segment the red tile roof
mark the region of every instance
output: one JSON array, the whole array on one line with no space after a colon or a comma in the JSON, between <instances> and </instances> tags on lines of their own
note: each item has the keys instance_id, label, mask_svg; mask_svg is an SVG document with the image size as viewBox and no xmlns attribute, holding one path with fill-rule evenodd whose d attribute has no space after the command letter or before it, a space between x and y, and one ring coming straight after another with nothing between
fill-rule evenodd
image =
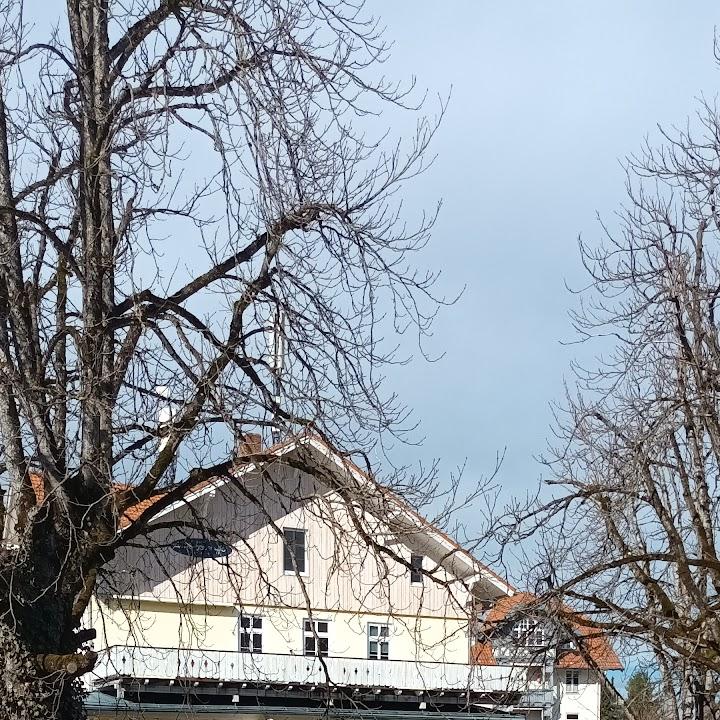
<instances>
[{"instance_id":1,"label":"red tile roof","mask_svg":"<svg viewBox=\"0 0 720 720\"><path fill-rule=\"evenodd\" d=\"M140 517L144 511L148 509L165 496L165 492L161 491L154 494L148 498L134 505L127 508L120 521L120 528L125 528Z\"/></svg>"},{"instance_id":2,"label":"red tile roof","mask_svg":"<svg viewBox=\"0 0 720 720\"><path fill-rule=\"evenodd\" d=\"M45 492L44 483L42 475L34 472L30 472L29 477L38 505L42 504L45 498Z\"/></svg>"},{"instance_id":3,"label":"red tile roof","mask_svg":"<svg viewBox=\"0 0 720 720\"><path fill-rule=\"evenodd\" d=\"M492 666L497 665L493 652L492 646L490 642L475 643L472 648L472 663L477 665L488 666Z\"/></svg>"},{"instance_id":4,"label":"red tile roof","mask_svg":"<svg viewBox=\"0 0 720 720\"><path fill-rule=\"evenodd\" d=\"M610 645L607 638L598 630L582 623L582 616L575 614L568 606L563 606L563 612L574 619L570 623L584 652L578 651L564 653L558 660L558 667L572 669L584 669L593 666L601 670L621 670L623 667L617 655ZM488 611L484 624L489 631L501 624L511 615L536 602L537 598L530 593L518 593L501 599ZM477 643L472 647L472 662L479 665L497 665L490 640Z\"/></svg>"},{"instance_id":5,"label":"red tile roof","mask_svg":"<svg viewBox=\"0 0 720 720\"><path fill-rule=\"evenodd\" d=\"M158 491L149 498L138 503L128 508L123 515L120 521L120 527L124 528L139 518L145 510L153 505L165 495L165 491ZM30 482L34 492L37 503L40 505L44 502L46 496L44 481L42 475L36 472L31 472L29 475ZM115 493L127 489L127 485L121 484L116 484L112 486Z\"/></svg>"}]
</instances>

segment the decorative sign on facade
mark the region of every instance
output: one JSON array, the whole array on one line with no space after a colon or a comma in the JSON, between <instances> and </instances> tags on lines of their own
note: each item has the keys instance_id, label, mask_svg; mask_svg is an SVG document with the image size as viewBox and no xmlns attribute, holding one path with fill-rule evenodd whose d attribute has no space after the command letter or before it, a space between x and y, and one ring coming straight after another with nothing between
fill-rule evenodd
<instances>
[{"instance_id":1,"label":"decorative sign on facade","mask_svg":"<svg viewBox=\"0 0 720 720\"><path fill-rule=\"evenodd\" d=\"M185 538L173 542L170 547L176 552L183 555L199 558L214 558L227 557L232 551L232 547L222 541L204 538Z\"/></svg>"}]
</instances>

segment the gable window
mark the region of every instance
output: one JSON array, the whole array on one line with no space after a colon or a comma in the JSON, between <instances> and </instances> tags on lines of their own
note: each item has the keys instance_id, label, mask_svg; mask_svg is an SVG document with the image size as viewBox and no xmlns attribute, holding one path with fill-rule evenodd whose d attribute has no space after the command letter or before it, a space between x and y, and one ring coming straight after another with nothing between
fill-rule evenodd
<instances>
[{"instance_id":1,"label":"gable window","mask_svg":"<svg viewBox=\"0 0 720 720\"><path fill-rule=\"evenodd\" d=\"M251 615L241 615L239 621L240 628L239 643L240 652L262 653L262 617Z\"/></svg>"},{"instance_id":2,"label":"gable window","mask_svg":"<svg viewBox=\"0 0 720 720\"><path fill-rule=\"evenodd\" d=\"M413 554L410 561L411 568L410 575L410 580L412 584L423 584L423 576L422 571L424 556Z\"/></svg>"},{"instance_id":3,"label":"gable window","mask_svg":"<svg viewBox=\"0 0 720 720\"><path fill-rule=\"evenodd\" d=\"M546 641L544 629L542 625L536 621L530 618L525 617L519 619L513 627L512 634L516 645L522 647L541 647L545 645Z\"/></svg>"},{"instance_id":4,"label":"gable window","mask_svg":"<svg viewBox=\"0 0 720 720\"><path fill-rule=\"evenodd\" d=\"M368 626L368 658L373 659L385 660L389 659L389 626L385 624L370 623Z\"/></svg>"},{"instance_id":5,"label":"gable window","mask_svg":"<svg viewBox=\"0 0 720 720\"><path fill-rule=\"evenodd\" d=\"M302 573L306 572L306 530L302 529L286 528L283 531L284 538L283 559L283 570L287 573Z\"/></svg>"},{"instance_id":6,"label":"gable window","mask_svg":"<svg viewBox=\"0 0 720 720\"><path fill-rule=\"evenodd\" d=\"M329 622L325 621L314 621L305 619L304 623L303 638L303 647L304 655L317 656L328 656L329 652Z\"/></svg>"},{"instance_id":7,"label":"gable window","mask_svg":"<svg viewBox=\"0 0 720 720\"><path fill-rule=\"evenodd\" d=\"M565 672L565 692L572 694L577 694L579 691L579 687L580 681L579 674L580 676L579 670L575 669L567 669Z\"/></svg>"}]
</instances>

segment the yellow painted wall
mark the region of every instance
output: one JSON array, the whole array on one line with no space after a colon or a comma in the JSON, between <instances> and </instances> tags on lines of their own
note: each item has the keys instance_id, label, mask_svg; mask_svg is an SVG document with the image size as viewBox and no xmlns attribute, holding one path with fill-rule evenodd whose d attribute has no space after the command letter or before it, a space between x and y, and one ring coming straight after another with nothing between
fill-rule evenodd
<instances>
[{"instance_id":1,"label":"yellow painted wall","mask_svg":"<svg viewBox=\"0 0 720 720\"><path fill-rule=\"evenodd\" d=\"M234 651L239 649L238 628L239 609L227 606L183 608L174 603L151 601L104 601L95 605L93 621L98 631L98 647L117 645L137 645L153 647L183 647ZM333 612L317 609L312 612L313 619L330 621L329 643L331 655L337 657L362 658L367 656L367 626L371 621L390 625L390 659L466 663L468 658L468 640L465 621L454 618L411 617ZM303 654L303 622L310 614L304 609L253 607L244 607L245 613L263 617L263 653Z\"/></svg>"}]
</instances>

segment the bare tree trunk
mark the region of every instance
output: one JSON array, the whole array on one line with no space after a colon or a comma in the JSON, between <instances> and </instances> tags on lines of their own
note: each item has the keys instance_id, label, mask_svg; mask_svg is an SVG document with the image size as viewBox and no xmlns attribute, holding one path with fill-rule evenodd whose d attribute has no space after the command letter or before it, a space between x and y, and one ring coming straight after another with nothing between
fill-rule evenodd
<instances>
[{"instance_id":1,"label":"bare tree trunk","mask_svg":"<svg viewBox=\"0 0 720 720\"><path fill-rule=\"evenodd\" d=\"M3 481L9 487L0 569L0 716L7 719L43 717L71 720L81 716L76 679L93 664L81 623L98 583L117 583L107 563L129 543L156 551L153 520L196 485L229 471L233 428L271 438L312 432L340 452L365 458L384 434L403 436L407 412L378 379L378 369L396 359L378 331L378 321L427 333L439 302L432 294L433 274L415 271L409 257L428 240L435 216L408 224L397 195L404 183L420 172L437 123L420 118L417 134L404 144L375 140L371 118L385 105L409 109L412 89L374 81L389 47L360 3L307 0L162 0L125 4L99 0L68 0L57 33L34 39L20 0L0 0L0 435ZM384 546L358 506L384 499L358 487L340 487L355 526L382 563L395 552ZM438 495L433 478L399 474L387 481L419 507ZM164 523L164 527L232 543L240 540L198 518ZM264 341L282 316L282 374ZM275 458L258 451L251 460L261 466ZM435 520L449 521L450 509ZM364 118L356 130L350 118Z\"/></svg>"}]
</instances>

